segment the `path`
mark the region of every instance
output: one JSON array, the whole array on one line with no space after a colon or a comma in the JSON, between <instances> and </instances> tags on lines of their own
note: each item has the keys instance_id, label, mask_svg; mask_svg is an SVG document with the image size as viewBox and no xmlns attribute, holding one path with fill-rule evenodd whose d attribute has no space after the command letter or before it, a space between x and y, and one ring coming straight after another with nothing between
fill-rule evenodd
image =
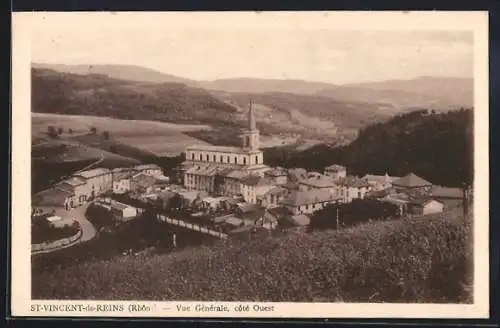
<instances>
[{"instance_id":1,"label":"path","mask_svg":"<svg viewBox=\"0 0 500 328\"><path fill-rule=\"evenodd\" d=\"M37 254L42 253L48 253L56 251L76 245L80 243L85 242L94 238L96 234L96 230L92 223L85 217L85 214L88 204L85 204L77 208L67 211L61 208L55 210L55 215L59 216L63 218L72 218L76 220L79 224L81 228L82 235L79 242L70 245L66 245L61 247L48 250L44 251L37 252Z\"/></svg>"}]
</instances>

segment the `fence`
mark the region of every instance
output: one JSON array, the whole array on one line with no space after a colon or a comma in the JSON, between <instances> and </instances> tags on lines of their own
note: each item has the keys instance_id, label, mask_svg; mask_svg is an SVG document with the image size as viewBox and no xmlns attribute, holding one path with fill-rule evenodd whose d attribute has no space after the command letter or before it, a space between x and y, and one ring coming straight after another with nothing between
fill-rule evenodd
<instances>
[{"instance_id":1,"label":"fence","mask_svg":"<svg viewBox=\"0 0 500 328\"><path fill-rule=\"evenodd\" d=\"M191 230L196 231L214 236L221 239L227 239L228 235L219 231L217 231L195 224L186 222L182 220L169 218L164 215L158 214L157 216L160 221L163 222L169 223L177 226L184 227Z\"/></svg>"},{"instance_id":2,"label":"fence","mask_svg":"<svg viewBox=\"0 0 500 328\"><path fill-rule=\"evenodd\" d=\"M33 244L31 247L31 254L34 255L39 254L46 253L60 249L66 248L76 244L81 240L82 236L82 230L79 226L78 232L74 235L70 237L62 239L47 243Z\"/></svg>"}]
</instances>

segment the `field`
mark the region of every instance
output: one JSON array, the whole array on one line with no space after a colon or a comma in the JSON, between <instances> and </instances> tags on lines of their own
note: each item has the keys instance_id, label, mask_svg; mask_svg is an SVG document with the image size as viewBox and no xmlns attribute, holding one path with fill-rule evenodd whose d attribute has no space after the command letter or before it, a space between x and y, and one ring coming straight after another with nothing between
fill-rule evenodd
<instances>
[{"instance_id":1,"label":"field","mask_svg":"<svg viewBox=\"0 0 500 328\"><path fill-rule=\"evenodd\" d=\"M87 299L110 300L255 301L354 302L403 302L470 303L472 291L472 221L470 217L464 218L457 212L404 221L390 221L370 223L339 231L328 231L303 234L288 233L284 236L256 239L243 243L228 241L209 247L186 249L180 252L163 255L145 253L137 256L125 255L107 259L67 265L35 273L32 277L33 299Z\"/></svg>"},{"instance_id":2,"label":"field","mask_svg":"<svg viewBox=\"0 0 500 328\"><path fill-rule=\"evenodd\" d=\"M137 148L153 153L158 156L165 156L171 154L177 154L182 151L186 146L194 144L203 144L204 142L186 135L184 132L188 132L204 130L210 130L210 126L204 125L174 124L161 122L134 120L123 120L105 117L51 114L41 113L32 113L32 128L33 138L40 137L46 135L48 126L52 125L57 128L63 128L65 137L71 137L75 138L87 133L91 127L95 127L100 134L104 131L108 131L113 140ZM72 129L73 133L71 136L68 132L68 129Z\"/></svg>"}]
</instances>

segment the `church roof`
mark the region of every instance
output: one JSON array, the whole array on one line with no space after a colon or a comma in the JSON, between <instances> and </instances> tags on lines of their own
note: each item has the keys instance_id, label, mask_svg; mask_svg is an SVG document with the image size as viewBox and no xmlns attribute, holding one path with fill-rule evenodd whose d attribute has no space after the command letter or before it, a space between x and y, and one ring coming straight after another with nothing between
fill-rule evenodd
<instances>
[{"instance_id":1,"label":"church roof","mask_svg":"<svg viewBox=\"0 0 500 328\"><path fill-rule=\"evenodd\" d=\"M393 185L396 186L411 188L426 186L430 186L433 184L432 183L412 173L409 174L403 177L392 182Z\"/></svg>"}]
</instances>

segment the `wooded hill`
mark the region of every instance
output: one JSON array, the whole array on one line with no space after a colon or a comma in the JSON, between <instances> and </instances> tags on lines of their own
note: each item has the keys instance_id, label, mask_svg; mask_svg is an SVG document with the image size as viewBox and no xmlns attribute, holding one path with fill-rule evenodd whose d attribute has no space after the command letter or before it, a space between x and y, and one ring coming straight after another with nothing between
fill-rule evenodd
<instances>
[{"instance_id":1,"label":"wooded hill","mask_svg":"<svg viewBox=\"0 0 500 328\"><path fill-rule=\"evenodd\" d=\"M361 129L356 140L347 146L334 148L323 144L315 146L301 152L294 152L284 148L267 149L264 156L266 163L273 166L294 167L301 167L311 170L317 170L322 171L324 167L334 163L347 166L348 174L361 175L369 173L400 176L413 172L436 184L459 186L463 183L471 183L473 178L473 111L469 109L462 109L443 113L435 113L425 110L421 110L396 116L385 123L377 123Z\"/></svg>"}]
</instances>

